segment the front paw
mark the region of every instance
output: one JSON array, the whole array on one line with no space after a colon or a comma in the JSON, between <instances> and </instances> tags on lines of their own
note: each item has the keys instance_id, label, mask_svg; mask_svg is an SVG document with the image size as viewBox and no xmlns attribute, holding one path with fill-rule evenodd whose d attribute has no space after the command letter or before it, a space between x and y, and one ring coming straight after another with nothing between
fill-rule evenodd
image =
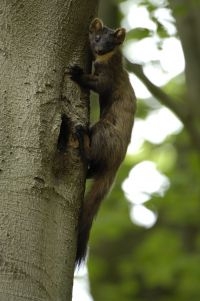
<instances>
[{"instance_id":1,"label":"front paw","mask_svg":"<svg viewBox=\"0 0 200 301\"><path fill-rule=\"evenodd\" d=\"M76 82L80 82L81 76L82 76L84 72L82 68L77 65L73 65L75 66L70 66L66 73L68 73L69 74L71 79Z\"/></svg>"}]
</instances>

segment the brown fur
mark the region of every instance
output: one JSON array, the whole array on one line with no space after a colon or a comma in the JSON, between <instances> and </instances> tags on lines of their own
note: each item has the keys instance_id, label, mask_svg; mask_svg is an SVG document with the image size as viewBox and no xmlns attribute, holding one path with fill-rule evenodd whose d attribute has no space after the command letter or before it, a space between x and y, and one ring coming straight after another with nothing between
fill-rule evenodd
<instances>
[{"instance_id":1,"label":"brown fur","mask_svg":"<svg viewBox=\"0 0 200 301\"><path fill-rule=\"evenodd\" d=\"M91 189L85 198L80 218L76 262L79 264L85 257L88 239L93 220L97 212L102 201L108 192L113 182L118 169L125 156L130 139L134 120L134 115L136 107L135 95L129 80L127 72L123 69L122 56L118 46L123 42L125 35L125 29L112 30L104 26L101 20L95 18L90 27L90 38L91 48L95 56L94 67L95 71L94 74L84 74L82 70L78 67L72 67L71 72L72 79L77 82L80 86L94 90L99 94L100 112L100 120L90 128L90 145L85 145L85 154L88 159L90 168L90 172L93 176L94 180ZM110 37L112 43L109 46L109 52L105 48L106 39ZM96 34L101 35L101 41L96 45L94 40ZM109 35L105 35L103 31L107 31ZM101 54L97 53L101 50Z\"/></svg>"}]
</instances>

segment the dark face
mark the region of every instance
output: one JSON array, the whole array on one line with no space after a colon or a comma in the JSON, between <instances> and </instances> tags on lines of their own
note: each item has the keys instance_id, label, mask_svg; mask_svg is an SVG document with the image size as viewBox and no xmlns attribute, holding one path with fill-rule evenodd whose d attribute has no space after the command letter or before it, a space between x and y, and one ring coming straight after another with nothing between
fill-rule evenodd
<instances>
[{"instance_id":1,"label":"dark face","mask_svg":"<svg viewBox=\"0 0 200 301\"><path fill-rule=\"evenodd\" d=\"M89 38L92 52L93 51L94 56L101 55L102 55L110 52L116 48L116 46L122 44L125 38L126 32L124 28L119 28L115 30L112 29L103 25L103 23L99 18L95 18L91 23L89 27Z\"/></svg>"},{"instance_id":2,"label":"dark face","mask_svg":"<svg viewBox=\"0 0 200 301\"><path fill-rule=\"evenodd\" d=\"M91 48L95 55L102 55L111 51L115 48L116 44L115 31L109 28L105 27L103 27L103 28L96 31L91 32L89 35L90 42Z\"/></svg>"}]
</instances>

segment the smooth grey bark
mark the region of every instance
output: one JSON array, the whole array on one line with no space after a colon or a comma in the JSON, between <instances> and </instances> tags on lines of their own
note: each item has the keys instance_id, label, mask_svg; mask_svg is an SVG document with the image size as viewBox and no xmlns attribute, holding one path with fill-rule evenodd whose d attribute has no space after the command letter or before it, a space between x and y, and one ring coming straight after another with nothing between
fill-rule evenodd
<instances>
[{"instance_id":1,"label":"smooth grey bark","mask_svg":"<svg viewBox=\"0 0 200 301\"><path fill-rule=\"evenodd\" d=\"M77 123L86 123L88 116L88 98L64 73L64 69L68 66L76 63L85 66L88 56L88 26L91 18L95 16L97 1L93 0L42 0L26 1L7 0L1 1L0 8L0 110L0 300L4 301L39 300L50 300L54 301L71 300L74 264L76 249L76 229L81 199L83 197L85 181L85 171L77 149L71 142L71 132ZM58 140L59 134L62 145L58 147ZM70 140L67 146L65 139ZM64 114L67 118L62 120Z\"/></svg>"}]
</instances>

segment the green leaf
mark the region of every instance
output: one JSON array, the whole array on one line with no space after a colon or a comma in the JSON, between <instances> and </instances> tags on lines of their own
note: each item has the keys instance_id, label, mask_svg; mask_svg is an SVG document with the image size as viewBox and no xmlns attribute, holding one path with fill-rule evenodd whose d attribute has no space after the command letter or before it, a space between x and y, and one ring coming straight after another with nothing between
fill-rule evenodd
<instances>
[{"instance_id":1,"label":"green leaf","mask_svg":"<svg viewBox=\"0 0 200 301\"><path fill-rule=\"evenodd\" d=\"M157 20L156 24L157 22L157 33L160 38L168 38L169 36L169 35L165 27Z\"/></svg>"},{"instance_id":2,"label":"green leaf","mask_svg":"<svg viewBox=\"0 0 200 301\"><path fill-rule=\"evenodd\" d=\"M133 39L138 40L152 36L152 31L146 28L137 28L130 30L127 34L127 38L128 40Z\"/></svg>"}]
</instances>

